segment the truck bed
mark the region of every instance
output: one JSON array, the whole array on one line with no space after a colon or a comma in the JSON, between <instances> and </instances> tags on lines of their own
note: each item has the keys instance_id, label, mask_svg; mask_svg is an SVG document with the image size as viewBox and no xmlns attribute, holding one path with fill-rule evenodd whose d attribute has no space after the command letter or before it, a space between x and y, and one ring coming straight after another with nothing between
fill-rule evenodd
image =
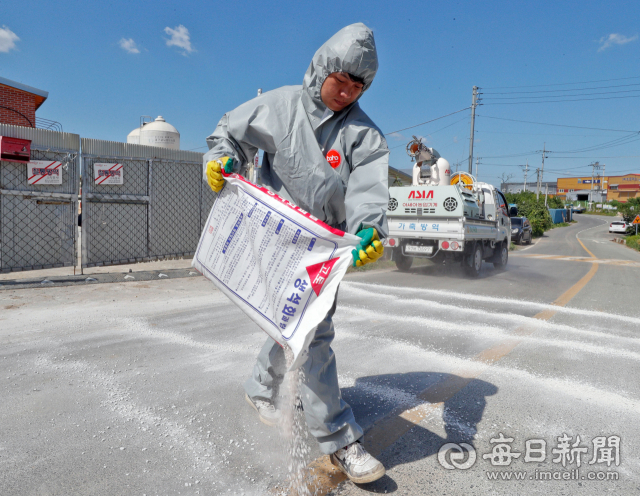
<instances>
[{"instance_id":1,"label":"truck bed","mask_svg":"<svg viewBox=\"0 0 640 496\"><path fill-rule=\"evenodd\" d=\"M483 239L496 239L499 233L496 221L482 219L458 218L427 216L411 218L405 217L399 218L391 215L388 219L389 237L432 239L440 239L445 238L460 241Z\"/></svg>"}]
</instances>

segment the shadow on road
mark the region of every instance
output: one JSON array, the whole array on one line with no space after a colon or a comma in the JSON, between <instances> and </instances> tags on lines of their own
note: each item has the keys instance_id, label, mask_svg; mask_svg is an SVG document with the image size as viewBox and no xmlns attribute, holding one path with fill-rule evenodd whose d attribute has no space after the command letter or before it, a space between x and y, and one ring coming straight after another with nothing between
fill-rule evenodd
<instances>
[{"instance_id":1,"label":"shadow on road","mask_svg":"<svg viewBox=\"0 0 640 496\"><path fill-rule=\"evenodd\" d=\"M429 263L426 265L412 267L406 271L395 270L395 272L419 276L444 277L452 277L462 279L480 279L491 276L509 269L509 265L504 269L495 269L491 263L484 262L478 278L473 278L467 274L463 267L459 263L441 264Z\"/></svg>"},{"instance_id":2,"label":"shadow on road","mask_svg":"<svg viewBox=\"0 0 640 496\"><path fill-rule=\"evenodd\" d=\"M495 395L499 389L494 385L478 379L470 379L448 374L429 372L412 372L408 373L370 376L357 379L354 386L342 389L343 398L352 406L356 418L365 430L365 446L382 445L380 438L391 441L378 456L387 469L419 460L437 454L440 448L447 443L466 443L474 447L474 438L486 405L486 397ZM434 415L442 415L444 436L404 419L400 414L416 405L425 402L436 404L443 403L444 409L434 409ZM375 493L394 492L398 487L391 477L386 476L374 483L359 485L361 489Z\"/></svg>"}]
</instances>

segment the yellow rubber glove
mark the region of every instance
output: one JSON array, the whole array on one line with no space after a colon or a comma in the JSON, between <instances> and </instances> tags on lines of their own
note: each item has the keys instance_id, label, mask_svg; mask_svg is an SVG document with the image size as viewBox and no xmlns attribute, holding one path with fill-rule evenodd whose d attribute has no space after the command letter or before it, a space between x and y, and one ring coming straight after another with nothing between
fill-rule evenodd
<instances>
[{"instance_id":1,"label":"yellow rubber glove","mask_svg":"<svg viewBox=\"0 0 640 496\"><path fill-rule=\"evenodd\" d=\"M233 159L225 156L207 163L206 174L208 184L214 192L220 192L224 185L225 181L221 171L224 169L225 174L233 172Z\"/></svg>"},{"instance_id":2,"label":"yellow rubber glove","mask_svg":"<svg viewBox=\"0 0 640 496\"><path fill-rule=\"evenodd\" d=\"M361 242L358 245L352 252L353 258L353 267L359 267L374 262L380 258L383 254L384 248L379 239L379 236L375 228L367 228L358 232L357 235L362 238Z\"/></svg>"}]
</instances>

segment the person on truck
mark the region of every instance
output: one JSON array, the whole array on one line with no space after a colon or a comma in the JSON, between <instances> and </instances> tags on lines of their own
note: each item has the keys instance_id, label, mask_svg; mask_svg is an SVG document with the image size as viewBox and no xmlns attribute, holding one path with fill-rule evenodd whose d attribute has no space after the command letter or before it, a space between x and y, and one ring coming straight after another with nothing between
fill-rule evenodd
<instances>
[{"instance_id":1,"label":"person on truck","mask_svg":"<svg viewBox=\"0 0 640 496\"><path fill-rule=\"evenodd\" d=\"M263 149L262 180L264 186L330 225L360 236L362 241L353 254L353 264L359 266L375 261L383 254L383 248L379 238L387 235L386 209L388 202L388 147L382 132L360 108L358 100L371 85L378 68L377 54L372 31L362 23L344 27L317 50L304 77L302 86L286 86L265 93L224 115L215 130L206 140L210 149L204 156L204 177L214 191L220 191L225 182L221 172L238 172L254 157L258 149ZM335 355L330 346L335 333L332 318L336 307L335 303L315 332L306 362L302 365L304 376L300 394L308 428L318 441L322 452L330 455L331 461L353 481L359 483L375 481L385 474L384 466L362 447L363 429L356 423L351 407L343 400L339 389ZM285 371L284 349L269 337L259 354L251 376L245 383L246 401L258 412L260 420L269 425L276 425L280 417L275 402Z\"/></svg>"}]
</instances>

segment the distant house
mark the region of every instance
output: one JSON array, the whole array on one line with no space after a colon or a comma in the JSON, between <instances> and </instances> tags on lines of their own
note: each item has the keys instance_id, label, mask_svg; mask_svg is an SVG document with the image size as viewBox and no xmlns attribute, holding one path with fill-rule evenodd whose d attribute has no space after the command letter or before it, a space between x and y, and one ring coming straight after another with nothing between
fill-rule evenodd
<instances>
[{"instance_id":1,"label":"distant house","mask_svg":"<svg viewBox=\"0 0 640 496\"><path fill-rule=\"evenodd\" d=\"M29 127L36 127L36 112L48 97L48 92L0 77L0 123Z\"/></svg>"},{"instance_id":2,"label":"distant house","mask_svg":"<svg viewBox=\"0 0 640 496\"><path fill-rule=\"evenodd\" d=\"M537 193L537 182L528 182L525 186L524 182L511 182L509 183L502 183L500 188L503 193L512 193L514 194L526 191ZM542 182L540 188L540 194L544 195L547 188L548 195L554 196L557 192L556 182Z\"/></svg>"}]
</instances>

